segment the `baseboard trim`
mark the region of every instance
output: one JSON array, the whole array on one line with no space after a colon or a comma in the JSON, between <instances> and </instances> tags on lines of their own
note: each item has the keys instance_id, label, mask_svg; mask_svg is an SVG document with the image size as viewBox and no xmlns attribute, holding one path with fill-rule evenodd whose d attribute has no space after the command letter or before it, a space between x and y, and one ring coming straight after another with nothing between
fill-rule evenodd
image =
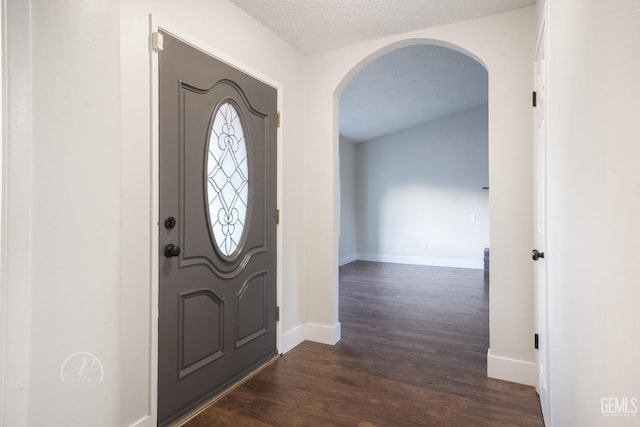
<instances>
[{"instance_id":1,"label":"baseboard trim","mask_svg":"<svg viewBox=\"0 0 640 427\"><path fill-rule=\"evenodd\" d=\"M484 260L462 259L443 258L431 257L405 256L367 253L357 253L357 259L359 260L377 262L432 266L460 268L477 269L484 269Z\"/></svg>"},{"instance_id":2,"label":"baseboard trim","mask_svg":"<svg viewBox=\"0 0 640 427\"><path fill-rule=\"evenodd\" d=\"M306 340L329 345L334 345L341 339L341 325L339 322L332 326L328 326L311 323L306 323L304 326Z\"/></svg>"},{"instance_id":3,"label":"baseboard trim","mask_svg":"<svg viewBox=\"0 0 640 427\"><path fill-rule=\"evenodd\" d=\"M339 322L332 326L328 326L312 323L307 323L299 325L288 331L282 335L281 346L279 353L283 354L288 352L304 341L311 341L324 344L334 345L341 339L341 325Z\"/></svg>"},{"instance_id":4,"label":"baseboard trim","mask_svg":"<svg viewBox=\"0 0 640 427\"><path fill-rule=\"evenodd\" d=\"M491 353L491 349L489 349L487 355L487 376L493 378L531 386L535 386L536 372L536 364L533 362L529 362L495 355Z\"/></svg>"},{"instance_id":5,"label":"baseboard trim","mask_svg":"<svg viewBox=\"0 0 640 427\"><path fill-rule=\"evenodd\" d=\"M339 258L339 266L342 266L355 261L358 260L358 255L357 253L353 253L353 254L346 255Z\"/></svg>"},{"instance_id":6,"label":"baseboard trim","mask_svg":"<svg viewBox=\"0 0 640 427\"><path fill-rule=\"evenodd\" d=\"M304 325L298 325L298 326L288 331L282 335L281 340L281 347L278 352L282 354L286 353L294 348L305 340Z\"/></svg>"},{"instance_id":7,"label":"baseboard trim","mask_svg":"<svg viewBox=\"0 0 640 427\"><path fill-rule=\"evenodd\" d=\"M150 427L154 426L153 420L151 416L147 415L132 424L131 423L129 427Z\"/></svg>"}]
</instances>

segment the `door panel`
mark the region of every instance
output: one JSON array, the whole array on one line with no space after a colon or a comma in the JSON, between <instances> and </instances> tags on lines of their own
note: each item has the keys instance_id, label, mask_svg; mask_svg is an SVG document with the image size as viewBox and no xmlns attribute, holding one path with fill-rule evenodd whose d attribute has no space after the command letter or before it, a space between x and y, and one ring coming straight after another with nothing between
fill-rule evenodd
<instances>
[{"instance_id":1,"label":"door panel","mask_svg":"<svg viewBox=\"0 0 640 427\"><path fill-rule=\"evenodd\" d=\"M276 90L164 33L164 49L159 53L160 167L159 293L158 418L160 424L167 424L224 389L276 354L276 221Z\"/></svg>"},{"instance_id":2,"label":"door panel","mask_svg":"<svg viewBox=\"0 0 640 427\"><path fill-rule=\"evenodd\" d=\"M245 283L236 298L237 315L236 330L236 340L235 345L238 348L254 340L268 332L268 285L269 281L268 272L264 271L256 274Z\"/></svg>"},{"instance_id":3,"label":"door panel","mask_svg":"<svg viewBox=\"0 0 640 427\"><path fill-rule=\"evenodd\" d=\"M536 126L535 145L535 241L537 251L544 253L546 245L546 107L546 27L543 23L535 65L536 102L535 121ZM537 389L540 399L543 416L546 425L550 425L548 377L547 294L546 265L545 259L541 257L535 261L536 305L536 325L538 336L537 369Z\"/></svg>"}]
</instances>

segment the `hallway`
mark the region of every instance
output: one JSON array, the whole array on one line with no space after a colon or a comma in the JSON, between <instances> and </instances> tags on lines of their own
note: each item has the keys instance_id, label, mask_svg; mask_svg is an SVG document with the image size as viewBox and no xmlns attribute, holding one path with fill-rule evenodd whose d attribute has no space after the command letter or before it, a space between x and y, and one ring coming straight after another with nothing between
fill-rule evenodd
<instances>
[{"instance_id":1,"label":"hallway","mask_svg":"<svg viewBox=\"0 0 640 427\"><path fill-rule=\"evenodd\" d=\"M359 261L340 267L340 296L342 340L334 347L308 342L301 344L187 424L191 427L218 425L286 426L295 425L405 426L409 425L448 426L493 426L504 425L543 426L538 398L533 388L486 377L486 355L488 344L488 285L481 270L474 270L376 263Z\"/></svg>"}]
</instances>

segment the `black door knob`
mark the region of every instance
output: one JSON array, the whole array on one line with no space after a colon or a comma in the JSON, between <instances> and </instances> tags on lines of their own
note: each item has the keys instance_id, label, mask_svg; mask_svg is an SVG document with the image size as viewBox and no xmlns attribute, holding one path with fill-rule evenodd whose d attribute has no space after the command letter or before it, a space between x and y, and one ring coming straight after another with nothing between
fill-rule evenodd
<instances>
[{"instance_id":1,"label":"black door knob","mask_svg":"<svg viewBox=\"0 0 640 427\"><path fill-rule=\"evenodd\" d=\"M175 257L180 255L181 251L180 247L172 244L167 244L164 249L164 255L169 258L171 257Z\"/></svg>"},{"instance_id":2,"label":"black door knob","mask_svg":"<svg viewBox=\"0 0 640 427\"><path fill-rule=\"evenodd\" d=\"M544 258L544 252L540 252L536 249L535 248L532 252L532 258L535 262L536 261L541 258Z\"/></svg>"}]
</instances>

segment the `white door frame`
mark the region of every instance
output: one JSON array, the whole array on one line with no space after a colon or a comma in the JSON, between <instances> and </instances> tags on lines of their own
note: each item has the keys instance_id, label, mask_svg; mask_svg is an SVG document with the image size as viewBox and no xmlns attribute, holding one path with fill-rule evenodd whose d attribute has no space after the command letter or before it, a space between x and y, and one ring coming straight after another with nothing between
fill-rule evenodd
<instances>
[{"instance_id":1,"label":"white door frame","mask_svg":"<svg viewBox=\"0 0 640 427\"><path fill-rule=\"evenodd\" d=\"M150 229L151 233L151 307L150 312L151 316L150 369L149 393L150 399L150 416L152 425L157 425L158 363L159 275L158 277L159 254L157 250L159 234L159 97L158 52L153 46L150 50L151 60L150 76L151 86L151 207ZM174 26L169 22L153 14L150 17L150 26L149 39L153 40L153 34L163 30L187 44L211 56L276 89L277 93L277 110L282 112L283 98L283 85L277 81L238 61L230 54L221 50ZM283 197L283 160L282 127L278 127L277 132L277 207L281 209L280 222L277 229L277 305L283 309L282 302L283 240L284 214L281 210ZM276 345L279 352L281 348L282 320L276 326Z\"/></svg>"}]
</instances>

